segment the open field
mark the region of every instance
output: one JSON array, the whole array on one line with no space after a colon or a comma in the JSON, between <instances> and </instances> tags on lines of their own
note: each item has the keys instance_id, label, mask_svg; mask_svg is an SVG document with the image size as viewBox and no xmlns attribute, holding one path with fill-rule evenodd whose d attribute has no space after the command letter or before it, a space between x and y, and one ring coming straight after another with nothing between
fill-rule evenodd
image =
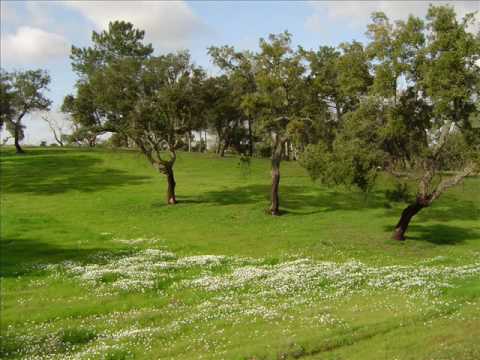
<instances>
[{"instance_id":1,"label":"open field","mask_svg":"<svg viewBox=\"0 0 480 360\"><path fill-rule=\"evenodd\" d=\"M103 359L158 358L179 359L480 359L480 178L469 178L415 218L403 243L390 240L391 232L405 204L388 201L384 193L395 185L385 177L367 198L356 190L341 188L329 189L313 182L295 162L283 162L280 192L284 216L273 217L263 213L268 204L270 181L268 160L254 159L249 169L240 167L237 157L218 158L214 155L180 153L175 167L179 205L165 206L165 181L139 153L127 151L27 148L26 156L16 156L12 149L1 149L1 254L2 298L0 358Z\"/></svg>"}]
</instances>

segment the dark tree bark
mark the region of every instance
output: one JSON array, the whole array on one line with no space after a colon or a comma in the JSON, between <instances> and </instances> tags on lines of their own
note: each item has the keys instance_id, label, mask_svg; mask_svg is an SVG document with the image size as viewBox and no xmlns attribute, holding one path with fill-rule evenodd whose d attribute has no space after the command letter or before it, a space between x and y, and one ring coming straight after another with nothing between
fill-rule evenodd
<instances>
[{"instance_id":1,"label":"dark tree bark","mask_svg":"<svg viewBox=\"0 0 480 360\"><path fill-rule=\"evenodd\" d=\"M280 173L280 159L272 156L272 168L271 173L272 177L271 194L271 204L270 211L271 215L276 216L280 215L279 205L279 195Z\"/></svg>"},{"instance_id":2,"label":"dark tree bark","mask_svg":"<svg viewBox=\"0 0 480 360\"><path fill-rule=\"evenodd\" d=\"M19 126L17 125L15 125L14 138L14 142L17 154L23 154L24 152L24 151L20 145L19 140L20 142L20 133Z\"/></svg>"},{"instance_id":3,"label":"dark tree bark","mask_svg":"<svg viewBox=\"0 0 480 360\"><path fill-rule=\"evenodd\" d=\"M177 203L175 195L175 188L176 184L174 176L173 167L172 165L166 165L165 168L165 173L167 177L167 204L172 205L176 204Z\"/></svg>"},{"instance_id":4,"label":"dark tree bark","mask_svg":"<svg viewBox=\"0 0 480 360\"><path fill-rule=\"evenodd\" d=\"M249 156L252 157L253 155L253 137L252 128L251 119L249 118L247 119L248 125L248 129L249 147Z\"/></svg>"},{"instance_id":5,"label":"dark tree bark","mask_svg":"<svg viewBox=\"0 0 480 360\"><path fill-rule=\"evenodd\" d=\"M467 176L475 172L475 167L473 163L465 165L465 168L454 176L444 179L436 186L434 190L429 192L428 190L431 186L434 177L435 171L431 168L426 171L425 172L420 181L419 188L415 202L404 209L392 235L393 239L401 241L405 240L405 234L412 218L420 211L424 208L428 207L437 199L449 188L458 184Z\"/></svg>"},{"instance_id":6,"label":"dark tree bark","mask_svg":"<svg viewBox=\"0 0 480 360\"><path fill-rule=\"evenodd\" d=\"M286 142L286 138L281 138L278 134L273 136L273 146L271 160L271 173L272 177L271 196L271 201L270 214L274 216L280 215L279 187L280 181L280 165L282 157L284 150L284 146Z\"/></svg>"},{"instance_id":7,"label":"dark tree bark","mask_svg":"<svg viewBox=\"0 0 480 360\"><path fill-rule=\"evenodd\" d=\"M396 226L392 236L393 239L401 241L405 240L405 234L411 220L424 206L420 202L416 201L415 203L411 204L405 208L402 212L400 219Z\"/></svg>"}]
</instances>

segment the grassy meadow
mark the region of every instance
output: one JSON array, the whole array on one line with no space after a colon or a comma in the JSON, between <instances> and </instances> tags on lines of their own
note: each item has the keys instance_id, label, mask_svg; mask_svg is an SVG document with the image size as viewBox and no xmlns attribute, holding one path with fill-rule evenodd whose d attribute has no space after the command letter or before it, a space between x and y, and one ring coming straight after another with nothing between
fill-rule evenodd
<instances>
[{"instance_id":1,"label":"grassy meadow","mask_svg":"<svg viewBox=\"0 0 480 360\"><path fill-rule=\"evenodd\" d=\"M212 154L180 153L175 168L178 205L165 205L165 178L156 172L141 155L134 151L43 148L27 148L24 156L15 155L13 149L3 148L1 154L1 334L0 359L62 359L480 359L480 178L470 177L463 184L445 193L431 208L425 209L413 220L404 243L390 240L391 233L405 203L388 200L385 193L394 189L394 181L383 176L368 197L354 189L324 187L313 182L296 162L283 162L280 190L282 217L266 215L270 185L269 160L253 159L249 167L241 165L237 157L220 158Z\"/></svg>"}]
</instances>

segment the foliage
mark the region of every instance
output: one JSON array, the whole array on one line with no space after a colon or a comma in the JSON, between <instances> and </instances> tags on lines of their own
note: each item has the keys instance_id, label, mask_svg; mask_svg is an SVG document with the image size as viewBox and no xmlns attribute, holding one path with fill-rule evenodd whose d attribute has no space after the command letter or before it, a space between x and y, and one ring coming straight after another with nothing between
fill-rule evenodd
<instances>
[{"instance_id":1,"label":"foliage","mask_svg":"<svg viewBox=\"0 0 480 360\"><path fill-rule=\"evenodd\" d=\"M22 122L24 116L35 111L44 111L49 109L51 102L44 94L44 91L48 90L48 86L50 82L50 77L46 71L40 69L36 70L17 71L9 73L1 70L0 93L0 104L1 108L0 127L6 122L6 128L14 138L17 153L22 153L23 151L19 143L24 138L24 126Z\"/></svg>"}]
</instances>

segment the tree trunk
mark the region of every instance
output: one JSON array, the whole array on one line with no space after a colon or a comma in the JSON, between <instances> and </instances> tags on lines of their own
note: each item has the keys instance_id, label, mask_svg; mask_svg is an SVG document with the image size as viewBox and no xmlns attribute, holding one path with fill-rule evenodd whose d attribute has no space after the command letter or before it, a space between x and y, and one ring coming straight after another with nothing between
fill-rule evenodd
<instances>
[{"instance_id":1,"label":"tree trunk","mask_svg":"<svg viewBox=\"0 0 480 360\"><path fill-rule=\"evenodd\" d=\"M20 136L19 131L17 126L15 126L14 137L14 142L17 154L23 154L24 152L24 151L21 147L19 142L19 138Z\"/></svg>"},{"instance_id":2,"label":"tree trunk","mask_svg":"<svg viewBox=\"0 0 480 360\"><path fill-rule=\"evenodd\" d=\"M168 165L166 166L167 186L167 204L172 205L176 204L177 203L175 195L175 188L176 184L174 176L173 167L172 165Z\"/></svg>"},{"instance_id":3,"label":"tree trunk","mask_svg":"<svg viewBox=\"0 0 480 360\"><path fill-rule=\"evenodd\" d=\"M411 220L424 206L420 200L416 200L416 202L408 206L404 209L392 235L392 239L401 241L405 240L405 233L408 227Z\"/></svg>"},{"instance_id":4,"label":"tree trunk","mask_svg":"<svg viewBox=\"0 0 480 360\"><path fill-rule=\"evenodd\" d=\"M275 216L280 215L279 206L279 194L280 172L280 159L272 158L272 168L271 173L272 177L271 196L271 202L270 213Z\"/></svg>"},{"instance_id":5,"label":"tree trunk","mask_svg":"<svg viewBox=\"0 0 480 360\"><path fill-rule=\"evenodd\" d=\"M192 144L191 146L192 141L191 137L191 133L190 130L187 134L188 142L188 152L191 152Z\"/></svg>"},{"instance_id":6,"label":"tree trunk","mask_svg":"<svg viewBox=\"0 0 480 360\"><path fill-rule=\"evenodd\" d=\"M253 155L253 138L252 129L251 120L252 119L248 118L248 128L249 146L249 156L252 157Z\"/></svg>"},{"instance_id":7,"label":"tree trunk","mask_svg":"<svg viewBox=\"0 0 480 360\"><path fill-rule=\"evenodd\" d=\"M204 152L207 152L208 150L207 135L207 130L205 130L205 140L204 147L205 145L204 150Z\"/></svg>"}]
</instances>

